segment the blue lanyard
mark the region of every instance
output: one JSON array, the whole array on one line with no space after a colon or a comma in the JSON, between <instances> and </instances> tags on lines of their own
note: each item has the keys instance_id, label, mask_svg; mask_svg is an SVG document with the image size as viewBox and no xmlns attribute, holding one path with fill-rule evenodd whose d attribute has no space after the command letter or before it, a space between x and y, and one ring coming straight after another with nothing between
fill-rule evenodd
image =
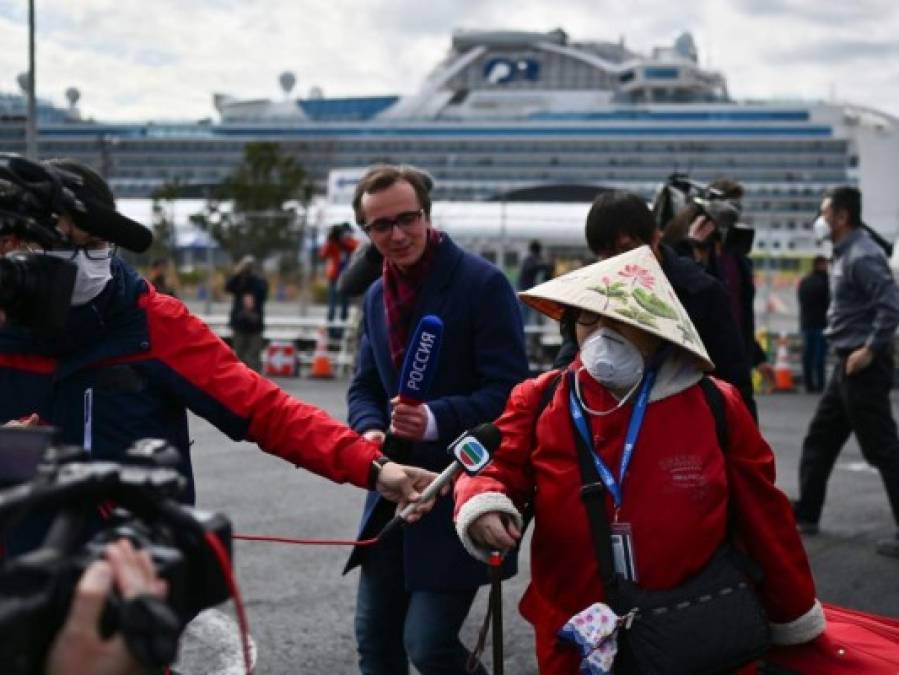
<instances>
[{"instance_id":1,"label":"blue lanyard","mask_svg":"<svg viewBox=\"0 0 899 675\"><path fill-rule=\"evenodd\" d=\"M574 371L570 376L569 399L569 407L571 416L578 431L590 453L602 481L606 488L612 495L616 508L620 508L622 503L622 484L629 465L644 417L650 393L656 377L656 369L651 369L646 372L637 397L626 434L624 446L620 462L619 479L615 477L596 452L593 445L591 432L583 410L575 392L574 379L577 375Z\"/></svg>"}]
</instances>

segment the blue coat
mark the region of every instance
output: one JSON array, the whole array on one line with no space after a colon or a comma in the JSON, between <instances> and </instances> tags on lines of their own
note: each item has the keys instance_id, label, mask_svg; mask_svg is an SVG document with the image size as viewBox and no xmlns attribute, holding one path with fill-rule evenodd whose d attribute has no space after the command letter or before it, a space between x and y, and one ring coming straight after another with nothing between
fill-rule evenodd
<instances>
[{"instance_id":1,"label":"blue coat","mask_svg":"<svg viewBox=\"0 0 899 675\"><path fill-rule=\"evenodd\" d=\"M410 324L410 335L423 315L434 314L442 319L445 329L436 373L426 399L439 429L439 440L415 444L409 463L439 472L449 464L446 446L464 431L499 417L512 387L527 377L528 369L520 309L515 294L502 272L484 259L461 250L445 235L436 253L432 269L420 293ZM469 589L487 583L486 566L475 560L461 547L452 522L452 496L441 497L432 511L418 523L404 530L405 577L407 589L446 591ZM382 282L377 280L364 298L364 322L357 368L348 392L349 425L359 433L372 429L386 430L389 425L389 401L397 394L399 373L390 356ZM375 534L392 511L376 493L369 493L363 514L360 539ZM359 563L363 549L357 549L350 558L348 570ZM507 562L506 574L514 574L516 560L511 555Z\"/></svg>"}]
</instances>

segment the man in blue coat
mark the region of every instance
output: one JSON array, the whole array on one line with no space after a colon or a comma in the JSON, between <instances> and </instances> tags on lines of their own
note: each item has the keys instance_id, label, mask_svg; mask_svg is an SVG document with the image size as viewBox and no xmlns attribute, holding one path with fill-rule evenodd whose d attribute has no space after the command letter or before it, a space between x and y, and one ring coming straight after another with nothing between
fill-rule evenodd
<instances>
[{"instance_id":1,"label":"man in blue coat","mask_svg":"<svg viewBox=\"0 0 899 675\"><path fill-rule=\"evenodd\" d=\"M363 331L357 368L348 393L350 427L372 440L382 441L387 430L412 442L407 463L440 471L448 465L447 445L463 431L498 417L513 386L528 375L521 317L514 291L498 268L456 246L446 234L433 229L430 219L429 177L411 168L382 165L373 167L359 182L353 201L356 218L384 259L382 276L365 295ZM463 674L469 654L457 637L479 586L487 583L487 568L467 555L453 530L451 496L440 498L433 510L418 523L372 548L355 550L346 568L362 564L355 617L361 671L366 675L395 675L408 672L410 660L422 675ZM437 371L422 405L408 405L397 398L399 372L407 344L420 319L429 313L442 318L445 329ZM362 519L362 538L376 534L393 512L376 493L369 493ZM506 574L514 573L515 559L507 560Z\"/></svg>"}]
</instances>

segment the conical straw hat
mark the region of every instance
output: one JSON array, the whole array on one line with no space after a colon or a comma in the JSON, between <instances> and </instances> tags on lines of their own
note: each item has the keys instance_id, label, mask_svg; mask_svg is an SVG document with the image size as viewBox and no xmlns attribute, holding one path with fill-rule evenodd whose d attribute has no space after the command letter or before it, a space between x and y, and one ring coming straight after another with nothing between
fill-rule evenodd
<instances>
[{"instance_id":1,"label":"conical straw hat","mask_svg":"<svg viewBox=\"0 0 899 675\"><path fill-rule=\"evenodd\" d=\"M714 366L687 313L678 299L649 246L641 247L584 267L550 280L518 295L530 306L558 321L567 306L583 309L628 324L666 340L696 356L705 370L712 370Z\"/></svg>"}]
</instances>

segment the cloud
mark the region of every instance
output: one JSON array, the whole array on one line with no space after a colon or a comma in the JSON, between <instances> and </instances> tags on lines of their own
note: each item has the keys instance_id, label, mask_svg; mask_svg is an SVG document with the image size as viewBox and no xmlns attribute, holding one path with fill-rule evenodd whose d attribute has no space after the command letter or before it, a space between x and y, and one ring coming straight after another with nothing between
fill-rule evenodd
<instances>
[{"instance_id":1,"label":"cloud","mask_svg":"<svg viewBox=\"0 0 899 675\"><path fill-rule=\"evenodd\" d=\"M842 97L899 114L899 78L894 77L899 13L892 0L860 0L851 3L802 0L696 0L685 5L657 0L635 0L627 4L603 0L520 0L512 5L500 0L367 0L305 0L299 4L271 0L153 0L42 0L38 5L38 94L62 104L65 88L76 85L82 92L81 110L101 120L192 119L213 116L212 92L224 92L243 98L279 98L278 74L288 69L298 76L294 95L305 95L313 84L322 87L326 96L341 96L413 93L449 50L455 28L546 31L561 27L575 41L616 41L622 36L630 49L647 54L656 45L668 45L685 29L694 33L702 61L724 72L732 93L739 97L799 96L823 99L835 87ZM9 74L0 91L16 91L15 75L26 68L27 44L26 14L20 1L0 0L0 71Z\"/></svg>"}]
</instances>

